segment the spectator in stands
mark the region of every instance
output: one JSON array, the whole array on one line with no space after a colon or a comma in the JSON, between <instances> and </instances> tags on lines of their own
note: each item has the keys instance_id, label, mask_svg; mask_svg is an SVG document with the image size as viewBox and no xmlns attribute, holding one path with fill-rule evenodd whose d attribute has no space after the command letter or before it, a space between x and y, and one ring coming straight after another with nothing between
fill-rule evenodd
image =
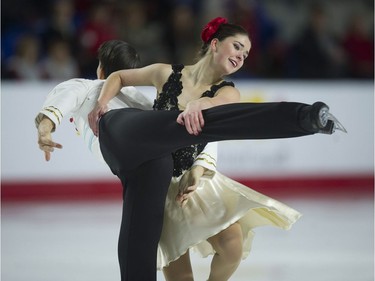
<instances>
[{"instance_id":1,"label":"spectator in stands","mask_svg":"<svg viewBox=\"0 0 375 281\"><path fill-rule=\"evenodd\" d=\"M200 10L200 6L192 3L185 3L191 1L179 1L183 3L177 3L170 9L170 13L168 19L168 23L166 26L168 37L167 35L167 40L170 51L171 61L175 63L181 63L185 64L189 63L196 58L196 53L200 46L200 43L194 35L199 32L200 24L197 20Z\"/></svg>"},{"instance_id":2,"label":"spectator in stands","mask_svg":"<svg viewBox=\"0 0 375 281\"><path fill-rule=\"evenodd\" d=\"M43 51L48 51L49 46L50 42L60 38L67 42L71 50L75 52L74 54L75 58L78 54L78 42L77 27L78 23L76 23L74 2L71 0L55 0L50 5L50 16L44 25L45 25L41 33L41 37L43 45Z\"/></svg>"},{"instance_id":3,"label":"spectator in stands","mask_svg":"<svg viewBox=\"0 0 375 281\"><path fill-rule=\"evenodd\" d=\"M249 55L249 59L245 62L243 69L236 74L237 77L260 77L281 76L281 71L283 63L285 45L284 47L278 36L278 29L274 21L268 16L267 11L261 1L252 1L236 0L227 2L227 9L231 19L237 23L245 27L251 35L252 43L252 50Z\"/></svg>"},{"instance_id":4,"label":"spectator in stands","mask_svg":"<svg viewBox=\"0 0 375 281\"><path fill-rule=\"evenodd\" d=\"M347 77L356 78L374 78L374 40L370 36L365 24L364 19L361 15L353 15L350 20L348 28L343 41L343 47L346 53L348 60L348 70Z\"/></svg>"},{"instance_id":5,"label":"spectator in stands","mask_svg":"<svg viewBox=\"0 0 375 281\"><path fill-rule=\"evenodd\" d=\"M79 38L80 52L77 59L81 67L81 73L84 78L96 78L96 73L92 70L96 69L97 61L97 51L101 44L106 41L118 39L119 37L115 27L115 10L116 8L115 3L109 2L96 2L91 7L88 13L88 18L86 19L78 32Z\"/></svg>"},{"instance_id":6,"label":"spectator in stands","mask_svg":"<svg viewBox=\"0 0 375 281\"><path fill-rule=\"evenodd\" d=\"M70 79L75 77L79 77L79 70L78 65L75 59L72 55L69 43L62 39L55 39L49 43L47 56L43 59L41 63L41 67L43 75L43 78L57 80L61 81Z\"/></svg>"},{"instance_id":7,"label":"spectator in stands","mask_svg":"<svg viewBox=\"0 0 375 281\"><path fill-rule=\"evenodd\" d=\"M289 69L289 74L292 78L315 79L337 78L341 76L344 64L344 54L338 43L331 34L329 34L326 24L326 15L323 6L316 4L311 7L309 20L301 35L297 39L294 45L291 49L292 68Z\"/></svg>"},{"instance_id":8,"label":"spectator in stands","mask_svg":"<svg viewBox=\"0 0 375 281\"><path fill-rule=\"evenodd\" d=\"M142 60L142 64L146 65L160 61L168 62L170 59L168 52L166 50L164 28L160 21L153 21L149 19L148 11L146 3L135 1L137 2L126 3L128 2L123 3L120 8L121 13L119 17L118 31L120 38L134 46L136 46Z\"/></svg>"},{"instance_id":9,"label":"spectator in stands","mask_svg":"<svg viewBox=\"0 0 375 281\"><path fill-rule=\"evenodd\" d=\"M16 48L15 52L5 63L4 76L9 79L30 80L38 80L42 78L40 66L39 67L40 43L37 36L31 34L27 34L20 36L16 44Z\"/></svg>"}]
</instances>

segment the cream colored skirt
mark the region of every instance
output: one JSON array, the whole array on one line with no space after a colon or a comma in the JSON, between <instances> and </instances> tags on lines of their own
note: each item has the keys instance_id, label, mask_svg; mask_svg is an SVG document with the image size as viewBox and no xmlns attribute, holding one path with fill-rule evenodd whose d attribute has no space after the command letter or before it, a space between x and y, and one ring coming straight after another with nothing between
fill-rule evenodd
<instances>
[{"instance_id":1,"label":"cream colored skirt","mask_svg":"<svg viewBox=\"0 0 375 281\"><path fill-rule=\"evenodd\" d=\"M179 178L172 179L166 201L163 228L158 250L158 270L160 270L171 262L177 259L189 249L199 253L203 257L216 253L207 239L225 229L235 222L239 222L242 228L243 236L243 258L247 257L251 248L252 239L254 235L252 229L259 226L273 226L288 230L302 215L297 211L280 202L255 191L217 172L212 178L202 178L197 190L193 192L186 205L181 207L175 200L178 190L178 182Z\"/></svg>"}]
</instances>

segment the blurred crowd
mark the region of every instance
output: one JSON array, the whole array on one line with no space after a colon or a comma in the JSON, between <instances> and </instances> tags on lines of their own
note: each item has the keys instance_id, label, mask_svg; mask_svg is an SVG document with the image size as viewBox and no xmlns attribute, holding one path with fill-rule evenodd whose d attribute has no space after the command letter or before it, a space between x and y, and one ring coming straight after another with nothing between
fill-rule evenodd
<instances>
[{"instance_id":1,"label":"blurred crowd","mask_svg":"<svg viewBox=\"0 0 375 281\"><path fill-rule=\"evenodd\" d=\"M252 47L243 69L236 74L235 78L276 79L374 79L374 0L332 0L328 1L308 0L158 0L151 1L119 0L96 1L92 0L13 0L2 2L1 51L2 79L35 80L51 79L64 80L75 77L95 78L97 65L97 49L104 40L121 39L130 43L139 51L143 65L157 62L190 64L194 62L201 45L200 32L203 26L211 19L218 16L227 17L230 22L242 25L249 31Z\"/></svg>"}]
</instances>

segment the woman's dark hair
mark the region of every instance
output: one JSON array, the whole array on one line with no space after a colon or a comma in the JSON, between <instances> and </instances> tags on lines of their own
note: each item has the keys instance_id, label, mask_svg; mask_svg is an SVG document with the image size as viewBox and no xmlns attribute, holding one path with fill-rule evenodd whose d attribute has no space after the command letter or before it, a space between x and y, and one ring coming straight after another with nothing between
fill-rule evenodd
<instances>
[{"instance_id":1,"label":"woman's dark hair","mask_svg":"<svg viewBox=\"0 0 375 281\"><path fill-rule=\"evenodd\" d=\"M200 50L198 54L199 57L203 57L207 52L211 43L212 39L216 38L220 41L222 41L228 37L234 36L238 34L249 36L248 32L242 26L234 24L228 23L221 23L217 30L211 37L207 42L203 42L203 43Z\"/></svg>"},{"instance_id":2,"label":"woman's dark hair","mask_svg":"<svg viewBox=\"0 0 375 281\"><path fill-rule=\"evenodd\" d=\"M112 72L114 72L123 69L130 69L139 67L140 63L140 58L136 50L129 44L123 41L119 40L112 40L104 42L99 48L98 51L98 60L99 60L104 73L106 79Z\"/></svg>"}]
</instances>

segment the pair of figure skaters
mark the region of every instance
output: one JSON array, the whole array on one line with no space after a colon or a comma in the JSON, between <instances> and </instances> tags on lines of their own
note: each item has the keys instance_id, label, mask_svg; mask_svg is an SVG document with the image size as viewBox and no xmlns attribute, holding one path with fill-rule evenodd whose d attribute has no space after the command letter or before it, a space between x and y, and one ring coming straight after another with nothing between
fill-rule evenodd
<instances>
[{"instance_id":1,"label":"pair of figure skaters","mask_svg":"<svg viewBox=\"0 0 375 281\"><path fill-rule=\"evenodd\" d=\"M229 280L242 259L248 257L253 236L253 228L266 225L287 229L301 216L299 212L276 200L272 199L226 177L216 170L217 140L266 139L297 137L320 133L331 134L338 130L346 131L322 101L311 105L292 102L268 103L239 103L240 94L233 83L223 78L239 70L249 53L251 45L247 31L240 26L229 23L223 18L215 18L203 28L201 36L203 42L199 60L191 65L155 64L139 68L139 56L133 47L122 41L114 40L103 43L98 52L97 80L73 79L57 85L48 95L42 109L35 119L38 130L38 143L48 162L53 149L63 147L52 140L52 133L66 115L71 115L88 148L99 158L105 161L123 185L123 209L118 248L121 280L134 281L156 280L156 269L162 270L167 281L194 280L188 251L192 249L204 256L213 255L208 281ZM158 93L153 104L133 86L154 86Z\"/></svg>"}]
</instances>

